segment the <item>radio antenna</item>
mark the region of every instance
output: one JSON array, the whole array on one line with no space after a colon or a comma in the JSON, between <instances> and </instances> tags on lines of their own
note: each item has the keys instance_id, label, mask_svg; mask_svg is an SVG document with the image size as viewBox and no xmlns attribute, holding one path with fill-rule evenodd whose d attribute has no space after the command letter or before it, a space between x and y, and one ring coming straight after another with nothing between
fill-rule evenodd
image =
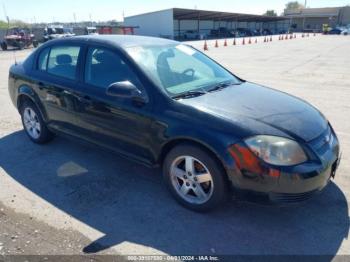
<instances>
[{"instance_id":1,"label":"radio antenna","mask_svg":"<svg viewBox=\"0 0 350 262\"><path fill-rule=\"evenodd\" d=\"M17 62L16 56L16 52L17 51L13 50L13 54L15 63L15 65L19 64Z\"/></svg>"}]
</instances>

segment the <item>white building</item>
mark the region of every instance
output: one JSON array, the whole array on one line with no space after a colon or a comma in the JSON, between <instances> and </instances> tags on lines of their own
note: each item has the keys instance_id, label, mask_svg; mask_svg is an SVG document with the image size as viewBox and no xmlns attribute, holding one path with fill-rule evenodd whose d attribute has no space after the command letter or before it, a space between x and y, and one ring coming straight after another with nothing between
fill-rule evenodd
<instances>
[{"instance_id":1,"label":"white building","mask_svg":"<svg viewBox=\"0 0 350 262\"><path fill-rule=\"evenodd\" d=\"M135 30L135 34L141 35L181 39L185 33L191 31L200 35L210 36L213 33L220 28L225 28L228 30L234 30L238 28L247 28L253 30L258 30L269 29L274 33L278 33L289 29L290 21L284 17L275 17L258 15L222 12L198 10L194 9L188 9L172 8L164 10L147 13L126 17L124 20L124 24L130 26L135 26L140 27Z\"/></svg>"}]
</instances>

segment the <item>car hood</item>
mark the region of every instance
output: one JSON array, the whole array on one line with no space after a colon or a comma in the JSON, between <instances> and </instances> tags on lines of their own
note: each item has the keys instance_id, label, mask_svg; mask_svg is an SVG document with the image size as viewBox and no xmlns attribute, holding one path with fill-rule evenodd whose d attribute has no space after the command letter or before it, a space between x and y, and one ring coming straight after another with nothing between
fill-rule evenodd
<instances>
[{"instance_id":1,"label":"car hood","mask_svg":"<svg viewBox=\"0 0 350 262\"><path fill-rule=\"evenodd\" d=\"M300 99L282 92L248 82L245 82L239 85L234 85L218 91L209 93L198 97L179 100L179 102L216 116L231 122L243 128L249 128L250 133L257 134L281 135L281 133L294 138L309 141L320 135L326 128L328 122L318 110L306 102Z\"/></svg>"}]
</instances>

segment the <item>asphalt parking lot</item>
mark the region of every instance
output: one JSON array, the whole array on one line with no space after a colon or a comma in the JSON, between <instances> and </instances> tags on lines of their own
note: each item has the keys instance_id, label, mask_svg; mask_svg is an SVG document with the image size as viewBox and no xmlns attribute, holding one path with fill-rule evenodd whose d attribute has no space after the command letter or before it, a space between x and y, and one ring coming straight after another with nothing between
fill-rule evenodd
<instances>
[{"instance_id":1,"label":"asphalt parking lot","mask_svg":"<svg viewBox=\"0 0 350 262\"><path fill-rule=\"evenodd\" d=\"M233 46L230 39L228 47L222 47L223 40L219 41L220 48L214 48L213 41L208 42L209 49L206 53L244 79L272 87L300 97L318 107L332 123L340 139L343 155L341 164L336 177L322 194L306 203L285 207L262 206L243 202L233 201L212 213L200 214L189 211L176 204L162 184L160 170L147 168L101 150L58 137L52 143L42 146L35 145L28 140L22 129L19 116L8 97L7 84L8 67L14 62L14 52L0 52L0 223L0 254L79 254L83 253L134 254L206 254L210 255L237 254L263 255L270 254L304 254L323 255L350 254L349 226L350 178L350 36L319 36L280 41L275 37L273 42L263 43L261 37L258 44ZM32 50L15 51L16 60L24 59ZM203 41L189 43L202 50Z\"/></svg>"}]
</instances>

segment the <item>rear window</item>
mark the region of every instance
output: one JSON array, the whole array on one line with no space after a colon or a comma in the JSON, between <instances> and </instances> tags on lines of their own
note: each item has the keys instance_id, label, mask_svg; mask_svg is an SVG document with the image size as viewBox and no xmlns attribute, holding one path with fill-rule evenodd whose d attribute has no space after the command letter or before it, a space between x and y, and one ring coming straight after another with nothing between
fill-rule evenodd
<instances>
[{"instance_id":1,"label":"rear window","mask_svg":"<svg viewBox=\"0 0 350 262\"><path fill-rule=\"evenodd\" d=\"M80 50L80 46L56 46L51 48L51 51L49 55L47 66L47 72L51 74L65 78L74 80L76 77L77 63L79 55Z\"/></svg>"},{"instance_id":2,"label":"rear window","mask_svg":"<svg viewBox=\"0 0 350 262\"><path fill-rule=\"evenodd\" d=\"M47 48L43 50L42 50L39 56L38 61L38 70L46 71L47 69L47 63L49 51L51 49Z\"/></svg>"}]
</instances>

